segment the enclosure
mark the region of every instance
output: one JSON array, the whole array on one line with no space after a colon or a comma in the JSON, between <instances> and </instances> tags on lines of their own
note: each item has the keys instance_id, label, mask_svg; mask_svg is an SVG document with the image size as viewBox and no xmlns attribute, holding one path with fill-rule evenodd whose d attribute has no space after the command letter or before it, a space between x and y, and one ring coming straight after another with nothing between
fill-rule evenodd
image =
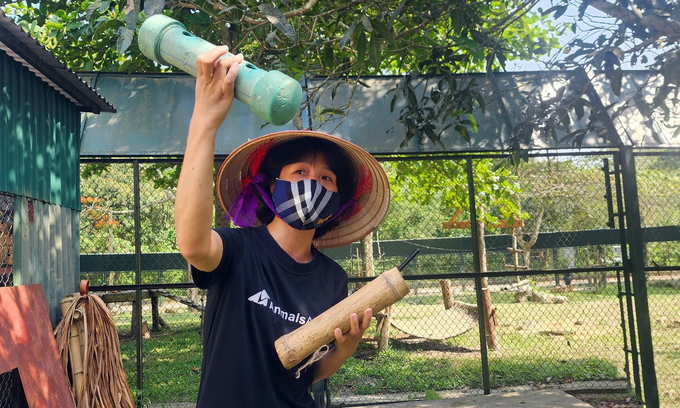
<instances>
[{"instance_id":1,"label":"enclosure","mask_svg":"<svg viewBox=\"0 0 680 408\"><path fill-rule=\"evenodd\" d=\"M621 152L582 154L540 154L515 167L503 155L384 157L380 158L393 183L391 212L373 236L375 274L398 265L416 247L422 252L403 272L412 292L392 308L388 348L378 352L381 332L374 323L356 354L327 384L326 406L336 406L452 396L489 391L551 387L572 391L597 389L641 391L642 375L633 300L633 277L626 266L630 236L622 229L624 206L620 174ZM129 380L150 406L180 406L195 399L200 375L201 349L201 312L206 296L191 285L186 264L177 253L172 225L172 193L162 185L154 185L160 167L173 169L177 161L123 160L83 160L81 244L82 277L90 279L110 306L118 326ZM679 262L680 174L677 152L636 152L635 160L642 227L636 234L643 238L649 312L661 405L672 406L680 403L676 388L680 369L678 333L680 326ZM463 228L446 228L457 209L442 207L441 191L411 184L408 172L426 166L432 171L448 169L451 173L440 175L477 200L474 211L457 218ZM492 194L495 188L511 189L516 204L521 206L524 228L504 228L499 207L482 209L499 219L484 229L484 247L471 244L480 237L463 221L480 217L479 195ZM353 287L369 280L360 244L325 252L347 268ZM477 312L483 305L482 280L487 280L494 312L495 343ZM489 169L495 169L495 186L482 185ZM141 301L141 329L135 328L135 307ZM445 305L444 285L450 291L454 304Z\"/></svg>"},{"instance_id":2,"label":"enclosure","mask_svg":"<svg viewBox=\"0 0 680 408\"><path fill-rule=\"evenodd\" d=\"M403 272L411 291L401 302L378 314L355 355L328 381L314 388L319 406L342 406L551 387L570 391L601 390L629 392L653 407L678 405L680 305L680 215L678 145L665 129L659 142L635 116L607 117L600 107L617 102L604 85L595 82L583 96L590 101L582 117L569 118L575 129L583 128L578 142L563 135L517 147L515 133L530 95L555 93L567 80L558 74L516 74L461 77L460 88L477 81L487 107L474 115L479 128L465 140L451 128L441 126L443 147L412 140L401 148L403 100L391 106L388 92L410 78L362 78L365 88L349 81L334 86L321 79L305 79L304 89L322 88L301 117L303 127L325 131L357 143L376 156L390 177L392 198L388 216L370 238L349 246L324 250L348 271L352 290L402 261L417 248L421 252ZM173 223L174 192L193 95L192 78L180 75L95 75L86 78L120 110L116 115L89 116L84 120L81 150L81 274L107 302L117 322L128 380L145 406L191 406L197 393L201 361L201 321L205 295L191 284L187 264L176 250ZM245 139L271 131L237 105L218 135L216 166ZM351 96L353 110L344 118L314 114L346 103ZM628 73L621 93L633 94L644 73ZM412 88L417 92L434 84L432 78L415 78ZM601 126L588 129L584 118L598 114ZM219 206L215 207L215 225L227 225Z\"/></svg>"}]
</instances>

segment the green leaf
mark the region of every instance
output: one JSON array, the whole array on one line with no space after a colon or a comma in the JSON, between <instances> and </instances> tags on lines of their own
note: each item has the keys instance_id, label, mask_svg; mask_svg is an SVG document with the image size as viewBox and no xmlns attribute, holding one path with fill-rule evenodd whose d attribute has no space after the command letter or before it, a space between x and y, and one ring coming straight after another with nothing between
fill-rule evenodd
<instances>
[{"instance_id":1,"label":"green leaf","mask_svg":"<svg viewBox=\"0 0 680 408\"><path fill-rule=\"evenodd\" d=\"M566 132L570 131L570 127L571 121L570 117L568 114L564 114L561 118L561 123Z\"/></svg>"},{"instance_id":2,"label":"green leaf","mask_svg":"<svg viewBox=\"0 0 680 408\"><path fill-rule=\"evenodd\" d=\"M341 83L339 80L335 82L332 87L331 99L334 100L335 96L336 96L337 90Z\"/></svg>"},{"instance_id":3,"label":"green leaf","mask_svg":"<svg viewBox=\"0 0 680 408\"><path fill-rule=\"evenodd\" d=\"M121 21L117 20L108 20L98 26L93 35L93 39L97 39L104 33L109 30L119 30L117 29L125 24Z\"/></svg>"},{"instance_id":4,"label":"green leaf","mask_svg":"<svg viewBox=\"0 0 680 408\"><path fill-rule=\"evenodd\" d=\"M394 112L394 109L398 94L396 92L392 98L390 105L390 112ZM680 126L677 128L680 129Z\"/></svg>"},{"instance_id":5,"label":"green leaf","mask_svg":"<svg viewBox=\"0 0 680 408\"><path fill-rule=\"evenodd\" d=\"M441 140L438 135L436 135L432 129L428 127L429 128L425 128L425 133L432 142L438 145L443 148L445 148L445 146Z\"/></svg>"},{"instance_id":6,"label":"green leaf","mask_svg":"<svg viewBox=\"0 0 680 408\"><path fill-rule=\"evenodd\" d=\"M328 107L321 110L320 114L324 115L329 114L335 114L342 115L345 113L344 110L337 108Z\"/></svg>"},{"instance_id":7,"label":"green leaf","mask_svg":"<svg viewBox=\"0 0 680 408\"><path fill-rule=\"evenodd\" d=\"M585 108L587 102L584 98L580 98L575 101L574 105L574 109L578 119L581 120L585 114L584 110L584 106Z\"/></svg>"},{"instance_id":8,"label":"green leaf","mask_svg":"<svg viewBox=\"0 0 680 408\"><path fill-rule=\"evenodd\" d=\"M575 137L573 142L572 145L572 146L576 146L581 147L584 137L585 139L586 133L587 132L583 131Z\"/></svg>"},{"instance_id":9,"label":"green leaf","mask_svg":"<svg viewBox=\"0 0 680 408\"><path fill-rule=\"evenodd\" d=\"M475 131L476 133L477 129L477 124L475 120L474 119L470 120L471 119L467 119L465 120L461 120L460 122L461 124L470 126L471 130ZM468 116L469 118L473 118L473 116L469 115Z\"/></svg>"},{"instance_id":10,"label":"green leaf","mask_svg":"<svg viewBox=\"0 0 680 408\"><path fill-rule=\"evenodd\" d=\"M345 32L339 43L339 49L342 50L351 37L355 29L359 22L355 21Z\"/></svg>"},{"instance_id":11,"label":"green leaf","mask_svg":"<svg viewBox=\"0 0 680 408\"><path fill-rule=\"evenodd\" d=\"M415 108L416 107L418 106L418 99L415 94L414 90L410 87L408 88L407 89L407 97L410 105Z\"/></svg>"},{"instance_id":12,"label":"green leaf","mask_svg":"<svg viewBox=\"0 0 680 408\"><path fill-rule=\"evenodd\" d=\"M95 0L87 7L86 11L86 15L88 19L92 16L94 12L98 10L103 1L99 0Z\"/></svg>"},{"instance_id":13,"label":"green leaf","mask_svg":"<svg viewBox=\"0 0 680 408\"><path fill-rule=\"evenodd\" d=\"M390 14L389 27L392 27L394 22L397 18L402 12L403 8L405 5L409 0L402 0L398 7Z\"/></svg>"},{"instance_id":14,"label":"green leaf","mask_svg":"<svg viewBox=\"0 0 680 408\"><path fill-rule=\"evenodd\" d=\"M380 45L381 39L376 35L372 35L369 42L368 46L369 50L369 59L373 67L379 72L381 61L381 49Z\"/></svg>"},{"instance_id":15,"label":"green leaf","mask_svg":"<svg viewBox=\"0 0 680 408\"><path fill-rule=\"evenodd\" d=\"M484 98L481 93L477 93L476 97L475 98L480 107L481 110L484 114L486 111L486 107Z\"/></svg>"},{"instance_id":16,"label":"green leaf","mask_svg":"<svg viewBox=\"0 0 680 408\"><path fill-rule=\"evenodd\" d=\"M287 22L286 18L282 12L276 7L270 4L266 3L258 5L258 8L269 22L271 23L278 29L288 38L293 42L297 44L297 34L294 28Z\"/></svg>"},{"instance_id":17,"label":"green leaf","mask_svg":"<svg viewBox=\"0 0 680 408\"><path fill-rule=\"evenodd\" d=\"M518 150L513 150L509 158L512 165L515 166L519 165L520 163L520 151Z\"/></svg>"},{"instance_id":18,"label":"green leaf","mask_svg":"<svg viewBox=\"0 0 680 408\"><path fill-rule=\"evenodd\" d=\"M467 129L464 125L458 124L453 128L461 135L462 138L468 142L470 142L470 137L469 133Z\"/></svg>"},{"instance_id":19,"label":"green leaf","mask_svg":"<svg viewBox=\"0 0 680 408\"><path fill-rule=\"evenodd\" d=\"M140 12L139 5L133 0L127 0L129 1L125 8L124 13L125 13L124 17L124 21L126 25L129 29L133 30L133 37L134 35L134 31L136 27L137 20Z\"/></svg>"},{"instance_id":20,"label":"green leaf","mask_svg":"<svg viewBox=\"0 0 680 408\"><path fill-rule=\"evenodd\" d=\"M332 69L335 65L334 49L333 48L331 44L327 44L324 48L323 50L322 57L322 61L325 67Z\"/></svg>"},{"instance_id":21,"label":"green leaf","mask_svg":"<svg viewBox=\"0 0 680 408\"><path fill-rule=\"evenodd\" d=\"M371 20L371 24L380 37L388 41L390 45L395 46L396 44L393 33L387 26L385 23L377 19Z\"/></svg>"},{"instance_id":22,"label":"green leaf","mask_svg":"<svg viewBox=\"0 0 680 408\"><path fill-rule=\"evenodd\" d=\"M357 37L355 41L357 57L357 64L359 68L363 67L365 60L367 44L366 33L362 30Z\"/></svg>"},{"instance_id":23,"label":"green leaf","mask_svg":"<svg viewBox=\"0 0 680 408\"><path fill-rule=\"evenodd\" d=\"M527 149L523 149L519 151L519 156L523 161L528 163L529 159L529 150Z\"/></svg>"},{"instance_id":24,"label":"green leaf","mask_svg":"<svg viewBox=\"0 0 680 408\"><path fill-rule=\"evenodd\" d=\"M370 32L374 31L370 21L370 19L364 14L362 14L360 18L360 21L365 31Z\"/></svg>"},{"instance_id":25,"label":"green leaf","mask_svg":"<svg viewBox=\"0 0 680 408\"><path fill-rule=\"evenodd\" d=\"M135 32L135 29L130 29L126 27L120 26L117 31L118 36L117 45L117 50L120 55L123 55L128 48L131 44L133 40Z\"/></svg>"},{"instance_id":26,"label":"green leaf","mask_svg":"<svg viewBox=\"0 0 680 408\"><path fill-rule=\"evenodd\" d=\"M453 34L460 35L462 31L465 26L464 19L465 21L464 11L460 10L459 8L453 7L451 10L450 16L451 22L453 26Z\"/></svg>"}]
</instances>

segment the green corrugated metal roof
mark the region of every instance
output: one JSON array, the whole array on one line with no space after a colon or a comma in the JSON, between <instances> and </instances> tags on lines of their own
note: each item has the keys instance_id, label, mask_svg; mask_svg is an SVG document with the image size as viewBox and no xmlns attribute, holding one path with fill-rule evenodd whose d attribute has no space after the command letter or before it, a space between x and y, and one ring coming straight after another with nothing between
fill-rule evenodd
<instances>
[{"instance_id":1,"label":"green corrugated metal roof","mask_svg":"<svg viewBox=\"0 0 680 408\"><path fill-rule=\"evenodd\" d=\"M84 111L97 113L102 112L115 112L114 108L79 78L50 52L47 50L0 10L0 49L17 62L24 65L36 76L70 100L80 111Z\"/></svg>"},{"instance_id":2,"label":"green corrugated metal roof","mask_svg":"<svg viewBox=\"0 0 680 408\"><path fill-rule=\"evenodd\" d=\"M0 147L0 191L3 191L52 203L75 209L80 209L79 185L79 150L80 111L74 104L4 52L0 51Z\"/></svg>"}]
</instances>

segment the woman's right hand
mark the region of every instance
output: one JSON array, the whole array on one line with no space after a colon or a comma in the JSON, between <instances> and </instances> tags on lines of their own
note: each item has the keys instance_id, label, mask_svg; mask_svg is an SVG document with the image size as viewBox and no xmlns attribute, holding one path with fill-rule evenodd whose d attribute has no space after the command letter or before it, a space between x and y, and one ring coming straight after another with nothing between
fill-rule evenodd
<instances>
[{"instance_id":1,"label":"woman's right hand","mask_svg":"<svg viewBox=\"0 0 680 408\"><path fill-rule=\"evenodd\" d=\"M205 130L216 131L225 119L232 105L234 97L234 84L238 70L238 64L243 61L243 54L234 55L218 60L223 55L228 52L228 46L218 46L207 52L199 55L196 60L197 74L195 92L195 103L192 118L192 124L200 126Z\"/></svg>"}]
</instances>

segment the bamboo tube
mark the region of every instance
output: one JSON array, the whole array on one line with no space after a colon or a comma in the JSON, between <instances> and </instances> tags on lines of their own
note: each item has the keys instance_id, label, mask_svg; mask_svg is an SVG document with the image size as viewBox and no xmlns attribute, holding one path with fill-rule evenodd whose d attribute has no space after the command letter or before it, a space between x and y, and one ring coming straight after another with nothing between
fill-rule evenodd
<instances>
[{"instance_id":1,"label":"bamboo tube","mask_svg":"<svg viewBox=\"0 0 680 408\"><path fill-rule=\"evenodd\" d=\"M70 325L69 338L69 353L71 370L73 381L73 393L77 405L82 397L83 383L83 357L84 355L82 347L84 344L81 334L82 321L83 317L82 310L76 309L73 314L73 319ZM62 316L66 316L68 310L78 296L76 294L63 298L60 302Z\"/></svg>"},{"instance_id":2,"label":"bamboo tube","mask_svg":"<svg viewBox=\"0 0 680 408\"><path fill-rule=\"evenodd\" d=\"M340 328L344 333L350 330L350 314L356 313L361 323L364 310L370 307L376 312L381 310L395 303L408 293L409 289L400 273L398 268L392 268L379 276L353 294L294 331L280 337L275 343L277 353L282 363L286 369L290 369L324 345L335 339L334 328Z\"/></svg>"}]
</instances>

